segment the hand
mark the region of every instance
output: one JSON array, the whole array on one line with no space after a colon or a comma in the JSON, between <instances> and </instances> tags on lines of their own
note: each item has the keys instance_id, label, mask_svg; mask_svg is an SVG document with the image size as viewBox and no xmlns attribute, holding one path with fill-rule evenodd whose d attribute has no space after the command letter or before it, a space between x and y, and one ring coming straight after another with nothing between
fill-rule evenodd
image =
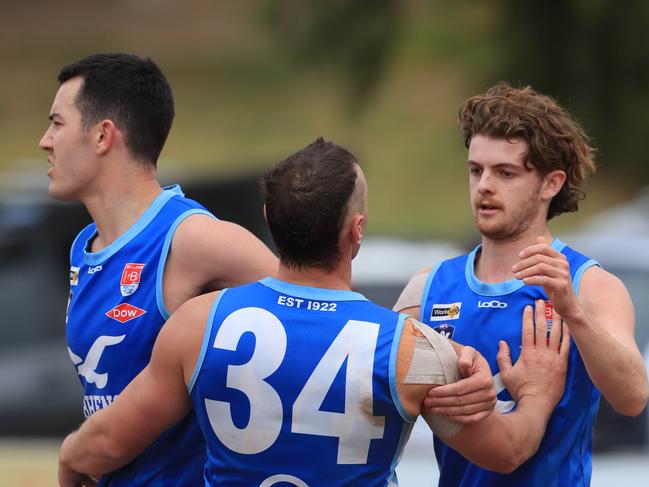
<instances>
[{"instance_id":1,"label":"hand","mask_svg":"<svg viewBox=\"0 0 649 487\"><path fill-rule=\"evenodd\" d=\"M540 300L536 302L535 317L536 325L534 324L532 306L526 306L523 314L522 335L522 349L516 364L512 367L509 348L506 342L500 340L497 360L504 385L515 400L519 401L527 396L544 403L552 410L560 400L564 392L570 343L570 334L567 326L563 326L561 317L553 310L551 331L548 337L544 301Z\"/></svg>"},{"instance_id":2,"label":"hand","mask_svg":"<svg viewBox=\"0 0 649 487\"><path fill-rule=\"evenodd\" d=\"M65 459L66 457L66 452L76 433L70 433L64 440L60 450L59 458L58 481L60 487L96 487L98 480L91 476L75 471L68 463Z\"/></svg>"},{"instance_id":3,"label":"hand","mask_svg":"<svg viewBox=\"0 0 649 487\"><path fill-rule=\"evenodd\" d=\"M59 461L58 481L60 487L95 487L99 480L86 475L75 471Z\"/></svg>"},{"instance_id":4,"label":"hand","mask_svg":"<svg viewBox=\"0 0 649 487\"><path fill-rule=\"evenodd\" d=\"M478 351L471 347L466 346L461 349L458 356L458 369L463 378L457 382L433 388L428 391L428 395L424 401L424 407L431 413L444 415L462 424L473 424L487 417L494 409L496 402L496 393L490 368L487 362Z\"/></svg>"},{"instance_id":5,"label":"hand","mask_svg":"<svg viewBox=\"0 0 649 487\"><path fill-rule=\"evenodd\" d=\"M519 254L519 260L512 268L515 277L521 280L527 285L535 285L542 286L548 297L559 314L566 319L571 316L577 306L579 306L570 275L570 269L566 257L546 243L544 237L538 236L536 244L523 249Z\"/></svg>"}]
</instances>

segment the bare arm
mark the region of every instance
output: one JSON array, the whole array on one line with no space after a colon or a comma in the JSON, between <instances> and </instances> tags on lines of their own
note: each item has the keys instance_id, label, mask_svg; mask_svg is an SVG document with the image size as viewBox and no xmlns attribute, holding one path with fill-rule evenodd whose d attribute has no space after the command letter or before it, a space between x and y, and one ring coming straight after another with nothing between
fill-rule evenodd
<instances>
[{"instance_id":1,"label":"bare arm","mask_svg":"<svg viewBox=\"0 0 649 487\"><path fill-rule=\"evenodd\" d=\"M540 236L536 244L525 249L519 254L520 260L513 268L516 277L523 280L526 284L543 286L554 307L563 317L571 332L591 379L617 412L634 417L645 408L649 397L649 387L646 371L634 337L635 319L633 305L625 286L618 278L598 267L592 267L585 272L581 280L579 299L575 294L568 264L564 255L551 248Z\"/></svg>"},{"instance_id":2,"label":"bare arm","mask_svg":"<svg viewBox=\"0 0 649 487\"><path fill-rule=\"evenodd\" d=\"M202 293L239 285L257 280L276 273L278 268L277 258L263 243L247 230L237 224L212 218L206 215L198 214L190 216L179 225L174 235L163 275L163 291L165 304L170 314L187 300Z\"/></svg>"},{"instance_id":3,"label":"bare arm","mask_svg":"<svg viewBox=\"0 0 649 487\"><path fill-rule=\"evenodd\" d=\"M124 390L110 406L97 412L87 419L79 429L66 437L61 448L59 462L59 482L62 487L74 487L83 473L96 478L128 463L168 428L183 418L192 407L186 386L198 357L209 309L215 297L214 293L195 299L183 306L164 325L156 341L150 363Z\"/></svg>"},{"instance_id":4,"label":"bare arm","mask_svg":"<svg viewBox=\"0 0 649 487\"><path fill-rule=\"evenodd\" d=\"M532 310L528 306L523 317L523 340L521 354L517 364L512 368L505 342L501 342L498 360L504 380L518 401L516 410L505 415L495 411L482 421L465 426L457 433L441 439L473 463L484 468L504 473L511 472L536 452L545 432L545 428L554 407L563 394L570 340L566 330L560 346L561 326L553 326L549 341L545 341L545 328L538 334L543 338L535 343ZM401 386L400 395L405 408L413 415L423 412L421 403L429 386L423 385ZM537 322L545 326L544 305L537 306ZM426 413L425 418L430 421L431 416ZM555 321L558 325L561 321L555 316Z\"/></svg>"},{"instance_id":5,"label":"bare arm","mask_svg":"<svg viewBox=\"0 0 649 487\"><path fill-rule=\"evenodd\" d=\"M449 416L452 420L466 424L474 423L483 419L493 411L496 403L496 394L491 371L487 362L473 347L466 347L451 341L452 345L458 356L457 368L460 372L462 379L451 384L430 389L425 404L428 408L437 407L437 413ZM418 320L420 315L420 304L427 276L431 272L431 268L425 268L413 276L402 292L394 309Z\"/></svg>"}]
</instances>

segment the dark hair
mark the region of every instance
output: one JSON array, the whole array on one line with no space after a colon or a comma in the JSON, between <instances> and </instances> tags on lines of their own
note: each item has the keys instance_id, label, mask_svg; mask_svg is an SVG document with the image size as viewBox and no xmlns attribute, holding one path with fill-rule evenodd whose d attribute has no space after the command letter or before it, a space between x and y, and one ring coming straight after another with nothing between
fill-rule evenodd
<instances>
[{"instance_id":1,"label":"dark hair","mask_svg":"<svg viewBox=\"0 0 649 487\"><path fill-rule=\"evenodd\" d=\"M578 122L552 98L537 92L529 86L521 88L515 88L501 81L484 94L474 96L465 101L460 109L459 116L460 131L465 138L465 143L468 149L472 137L477 134L506 139L521 139L530 146L524 162L537 169L542 177L554 170L563 170L566 174L566 180L562 188L550 203L547 219L565 212L573 212L578 210L578 203L585 197L580 188L589 173L595 171L594 155L595 150L590 144L590 140Z\"/></svg>"},{"instance_id":2,"label":"dark hair","mask_svg":"<svg viewBox=\"0 0 649 487\"><path fill-rule=\"evenodd\" d=\"M158 66L149 58L142 58L135 55L123 53L92 54L62 68L58 76L58 81L62 84L69 80L78 76L84 79L75 101L81 115L82 126L87 129L92 125L104 119L111 119L125 135L125 143L133 157L144 162L156 163L170 130L174 116L174 104L171 88Z\"/></svg>"},{"instance_id":3,"label":"dark hair","mask_svg":"<svg viewBox=\"0 0 649 487\"><path fill-rule=\"evenodd\" d=\"M266 218L281 261L284 265L295 268L318 267L332 269L340 258L339 236L346 217L350 199L354 191L358 175L356 158L348 150L319 138L314 142L290 156L266 173L262 182L266 209Z\"/></svg>"}]
</instances>

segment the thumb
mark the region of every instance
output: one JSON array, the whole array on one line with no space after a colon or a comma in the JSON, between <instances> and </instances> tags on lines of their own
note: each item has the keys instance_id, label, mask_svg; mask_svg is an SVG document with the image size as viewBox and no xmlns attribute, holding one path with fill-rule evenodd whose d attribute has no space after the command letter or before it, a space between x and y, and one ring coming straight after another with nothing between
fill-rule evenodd
<instances>
[{"instance_id":1,"label":"thumb","mask_svg":"<svg viewBox=\"0 0 649 487\"><path fill-rule=\"evenodd\" d=\"M472 374L473 370L473 365L474 361L475 351L472 347L464 346L460 351L458 356L457 367L459 371L462 378L467 378Z\"/></svg>"},{"instance_id":2,"label":"thumb","mask_svg":"<svg viewBox=\"0 0 649 487\"><path fill-rule=\"evenodd\" d=\"M512 364L510 354L510 350L508 344L504 341L502 339L499 343L499 348L497 356L497 362L500 372L501 376L504 378L508 376L512 368Z\"/></svg>"}]
</instances>

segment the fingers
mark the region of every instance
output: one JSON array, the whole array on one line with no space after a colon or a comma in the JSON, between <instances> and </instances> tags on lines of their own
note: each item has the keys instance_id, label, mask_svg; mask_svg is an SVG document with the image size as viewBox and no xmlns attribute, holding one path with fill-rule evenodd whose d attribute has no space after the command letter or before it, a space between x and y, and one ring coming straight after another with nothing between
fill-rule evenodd
<instances>
[{"instance_id":1,"label":"fingers","mask_svg":"<svg viewBox=\"0 0 649 487\"><path fill-rule=\"evenodd\" d=\"M559 356L567 362L569 354L571 343L571 336L569 328L565 323L562 323L562 334L560 346L559 351Z\"/></svg>"},{"instance_id":2,"label":"fingers","mask_svg":"<svg viewBox=\"0 0 649 487\"><path fill-rule=\"evenodd\" d=\"M538 275L556 278L564 276L565 272L568 272L567 262L554 258L543 256L537 256L521 261L520 261L513 266L512 269L515 278L521 280Z\"/></svg>"},{"instance_id":3,"label":"fingers","mask_svg":"<svg viewBox=\"0 0 649 487\"><path fill-rule=\"evenodd\" d=\"M424 400L424 406L427 408L439 408L462 407L471 406L470 410L473 412L485 409L490 409L495 405L496 399L495 389L491 388L490 390L482 390L459 396L445 396L439 397L427 396Z\"/></svg>"},{"instance_id":4,"label":"fingers","mask_svg":"<svg viewBox=\"0 0 649 487\"><path fill-rule=\"evenodd\" d=\"M545 301L541 300L537 300L535 303L535 347L541 347L546 345L547 335L547 331L546 310Z\"/></svg>"},{"instance_id":5,"label":"fingers","mask_svg":"<svg viewBox=\"0 0 649 487\"><path fill-rule=\"evenodd\" d=\"M545 319L548 330L548 337L547 341L549 349L559 352L561 340L562 323L562 319L553 307L551 302L547 301L545 308Z\"/></svg>"},{"instance_id":6,"label":"fingers","mask_svg":"<svg viewBox=\"0 0 649 487\"><path fill-rule=\"evenodd\" d=\"M532 348L534 345L534 330L533 313L531 305L527 305L524 309L522 323L522 348L525 349Z\"/></svg>"},{"instance_id":7,"label":"fingers","mask_svg":"<svg viewBox=\"0 0 649 487\"><path fill-rule=\"evenodd\" d=\"M460 351L458 355L457 367L460 373L461 377L466 378L472 375L477 354L476 350L471 347L463 347Z\"/></svg>"},{"instance_id":8,"label":"fingers","mask_svg":"<svg viewBox=\"0 0 649 487\"><path fill-rule=\"evenodd\" d=\"M428 397L440 398L443 397L450 397L455 398L469 395L476 392L490 390L493 386L493 381L490 372L483 377L483 374L475 374L469 377L462 379L457 382L436 387L435 387L428 391Z\"/></svg>"},{"instance_id":9,"label":"fingers","mask_svg":"<svg viewBox=\"0 0 649 487\"><path fill-rule=\"evenodd\" d=\"M476 423L490 415L493 412L494 408L483 409L473 412L470 406L463 406L465 407L451 408L434 408L429 411L433 414L438 414L442 416L445 416L459 423L466 424L471 424Z\"/></svg>"},{"instance_id":10,"label":"fingers","mask_svg":"<svg viewBox=\"0 0 649 487\"><path fill-rule=\"evenodd\" d=\"M519 259L524 259L533 255L537 254L541 254L557 256L559 254L561 254L551 247L550 243L546 243L544 237L539 236L536 243L523 249L518 255Z\"/></svg>"},{"instance_id":11,"label":"fingers","mask_svg":"<svg viewBox=\"0 0 649 487\"><path fill-rule=\"evenodd\" d=\"M504 341L502 339L499 343L499 348L498 353L496 358L497 362L501 375L506 377L509 373L512 367L510 351L508 344Z\"/></svg>"}]
</instances>

